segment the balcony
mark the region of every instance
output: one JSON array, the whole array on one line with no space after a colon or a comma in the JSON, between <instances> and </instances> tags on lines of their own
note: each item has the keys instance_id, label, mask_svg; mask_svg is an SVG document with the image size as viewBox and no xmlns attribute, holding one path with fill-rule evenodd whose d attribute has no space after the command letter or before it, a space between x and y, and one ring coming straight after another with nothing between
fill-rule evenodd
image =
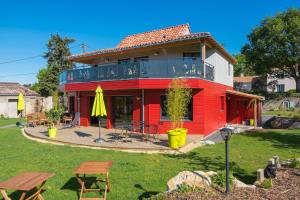
<instances>
[{"instance_id":1,"label":"balcony","mask_svg":"<svg viewBox=\"0 0 300 200\"><path fill-rule=\"evenodd\" d=\"M201 59L197 58L173 58L171 59L152 59L141 61L134 62L116 63L110 63L94 66L93 67L89 66L63 71L60 75L60 85L68 83L87 82L103 81L124 80L136 79L159 78L199 78L214 81L214 66L208 63L203 63Z\"/></svg>"}]
</instances>

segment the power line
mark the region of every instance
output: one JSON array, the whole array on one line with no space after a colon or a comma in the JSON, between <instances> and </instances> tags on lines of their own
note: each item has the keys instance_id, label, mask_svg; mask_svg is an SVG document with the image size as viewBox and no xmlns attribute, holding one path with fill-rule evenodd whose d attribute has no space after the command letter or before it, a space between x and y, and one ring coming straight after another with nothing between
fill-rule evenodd
<instances>
[{"instance_id":1,"label":"power line","mask_svg":"<svg viewBox=\"0 0 300 200\"><path fill-rule=\"evenodd\" d=\"M40 57L42 57L42 55L36 55L38 56L33 56L19 59L11 60L3 62L0 62L0 64L6 64L20 61L32 59Z\"/></svg>"},{"instance_id":2,"label":"power line","mask_svg":"<svg viewBox=\"0 0 300 200\"><path fill-rule=\"evenodd\" d=\"M38 73L27 73L25 74L14 74L4 75L0 75L0 78L3 78L15 76L24 76L31 75L35 75Z\"/></svg>"},{"instance_id":3,"label":"power line","mask_svg":"<svg viewBox=\"0 0 300 200\"><path fill-rule=\"evenodd\" d=\"M45 55L35 55L37 56L32 56L19 59L12 60L1 62L0 61L0 65L3 64L7 64L21 61L28 60L40 57L42 57ZM69 48L72 49L77 47L81 47L82 45L83 44L78 44L80 45L77 45Z\"/></svg>"}]
</instances>

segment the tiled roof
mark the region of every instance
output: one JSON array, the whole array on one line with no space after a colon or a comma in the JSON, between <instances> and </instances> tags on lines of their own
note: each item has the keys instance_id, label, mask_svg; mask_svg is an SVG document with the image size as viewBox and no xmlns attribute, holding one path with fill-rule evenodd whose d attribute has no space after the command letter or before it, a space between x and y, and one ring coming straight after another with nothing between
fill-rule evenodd
<instances>
[{"instance_id":1,"label":"tiled roof","mask_svg":"<svg viewBox=\"0 0 300 200\"><path fill-rule=\"evenodd\" d=\"M197 33L186 35L180 36L174 39L168 39L161 41L154 42L148 43L140 44L133 46L123 47L109 48L93 51L91 52L87 52L79 54L75 54L67 57L67 60L71 60L74 58L86 57L87 56L99 55L107 53L115 52L119 52L132 49L151 46L162 44L172 43L172 42L188 40L192 39L196 39L206 37L210 37L210 33L204 32L201 33Z\"/></svg>"},{"instance_id":2,"label":"tiled roof","mask_svg":"<svg viewBox=\"0 0 300 200\"><path fill-rule=\"evenodd\" d=\"M241 77L234 77L234 81L240 83L251 83L253 80L254 79L258 78L258 76L243 76Z\"/></svg>"},{"instance_id":3,"label":"tiled roof","mask_svg":"<svg viewBox=\"0 0 300 200\"><path fill-rule=\"evenodd\" d=\"M176 38L191 34L190 32L190 28L188 24L184 24L182 25L174 26L161 29L155 30L150 31L137 34L130 35L124 38L117 46L117 48L121 48L134 46L146 44L171 40L176 39Z\"/></svg>"},{"instance_id":4,"label":"tiled roof","mask_svg":"<svg viewBox=\"0 0 300 200\"><path fill-rule=\"evenodd\" d=\"M0 96L6 96L4 95L12 96L16 96L20 94L18 93L23 93L23 95L30 96L38 96L38 94L34 91L33 91L26 87L18 83L2 82L0 82Z\"/></svg>"},{"instance_id":5,"label":"tiled roof","mask_svg":"<svg viewBox=\"0 0 300 200\"><path fill-rule=\"evenodd\" d=\"M232 56L213 38L209 32L191 33L190 28L188 24L182 24L184 25L175 26L161 29L128 36L124 39L114 48L108 48L79 54L75 54L67 57L66 59L70 61L78 61L82 58L86 58L92 56L96 56L111 53L116 53L123 52L128 50L137 49L145 47L150 47L152 46L165 44L198 39L203 38L207 39L210 42L228 58L234 63L236 63L236 59Z\"/></svg>"}]
</instances>

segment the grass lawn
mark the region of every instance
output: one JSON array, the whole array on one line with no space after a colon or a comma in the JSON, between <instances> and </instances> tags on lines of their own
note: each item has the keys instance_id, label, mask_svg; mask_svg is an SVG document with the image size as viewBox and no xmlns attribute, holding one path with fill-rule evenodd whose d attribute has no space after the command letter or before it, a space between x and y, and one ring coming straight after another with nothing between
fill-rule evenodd
<instances>
[{"instance_id":1,"label":"grass lawn","mask_svg":"<svg viewBox=\"0 0 300 200\"><path fill-rule=\"evenodd\" d=\"M23 122L26 120L23 118L0 118L0 126L11 125L9 124L14 124L19 121L19 122Z\"/></svg>"},{"instance_id":2,"label":"grass lawn","mask_svg":"<svg viewBox=\"0 0 300 200\"><path fill-rule=\"evenodd\" d=\"M92 160L112 160L113 164L110 175L111 177L112 190L108 195L108 199L142 199L156 193L165 191L167 180L181 171L186 170L219 170L224 168L224 144L220 144L209 146L203 146L187 154L181 155L156 155L128 153L103 150L96 150L44 144L29 140L23 137L19 129L15 128L0 129L0 147L1 151L0 164L0 182L23 171L43 171L54 172L56 175L48 181L45 187L44 197L48 200L67 199L67 200L78 199L76 190L80 188L71 171L83 161ZM230 157L232 169L239 178L245 182L250 183L254 181L256 176L256 170L265 166L268 159L274 155L278 155L283 159L289 158L295 156L300 157L300 135L299 131L290 131L277 131L235 136L230 140ZM12 193L12 199L15 199L18 193Z\"/></svg>"},{"instance_id":3,"label":"grass lawn","mask_svg":"<svg viewBox=\"0 0 300 200\"><path fill-rule=\"evenodd\" d=\"M263 114L266 115L282 116L283 117L295 117L300 118L300 112L292 111L281 110L277 110L275 111L264 111Z\"/></svg>"}]
</instances>

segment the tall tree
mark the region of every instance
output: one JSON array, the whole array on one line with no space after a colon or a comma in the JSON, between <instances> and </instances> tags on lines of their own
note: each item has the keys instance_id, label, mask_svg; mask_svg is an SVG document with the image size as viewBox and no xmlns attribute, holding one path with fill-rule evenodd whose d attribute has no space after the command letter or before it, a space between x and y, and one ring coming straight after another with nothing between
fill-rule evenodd
<instances>
[{"instance_id":1,"label":"tall tree","mask_svg":"<svg viewBox=\"0 0 300 200\"><path fill-rule=\"evenodd\" d=\"M53 93L57 92L59 83L59 73L64 70L72 68L72 63L65 60L66 57L71 55L70 48L69 50L69 45L75 41L75 40L67 37L63 38L57 34L53 34L50 38L47 44L47 51L44 56L47 60L47 66L39 71L37 76L38 82L34 87L42 96L48 96L53 95Z\"/></svg>"},{"instance_id":2,"label":"tall tree","mask_svg":"<svg viewBox=\"0 0 300 200\"><path fill-rule=\"evenodd\" d=\"M252 68L248 64L247 66L246 58L244 54L237 54L236 56L235 54L236 61L237 59L237 64L234 65L234 76L242 76L240 75L250 76L255 75L255 73Z\"/></svg>"},{"instance_id":3,"label":"tall tree","mask_svg":"<svg viewBox=\"0 0 300 200\"><path fill-rule=\"evenodd\" d=\"M265 75L267 74L282 73L282 72L295 79L297 92L300 92L300 18L300 8L296 9L288 9L286 12L280 13L273 17L268 17L262 20L261 24L252 31L248 36L249 43L242 48L242 53L245 54L247 62L257 72L255 73Z\"/></svg>"}]
</instances>

